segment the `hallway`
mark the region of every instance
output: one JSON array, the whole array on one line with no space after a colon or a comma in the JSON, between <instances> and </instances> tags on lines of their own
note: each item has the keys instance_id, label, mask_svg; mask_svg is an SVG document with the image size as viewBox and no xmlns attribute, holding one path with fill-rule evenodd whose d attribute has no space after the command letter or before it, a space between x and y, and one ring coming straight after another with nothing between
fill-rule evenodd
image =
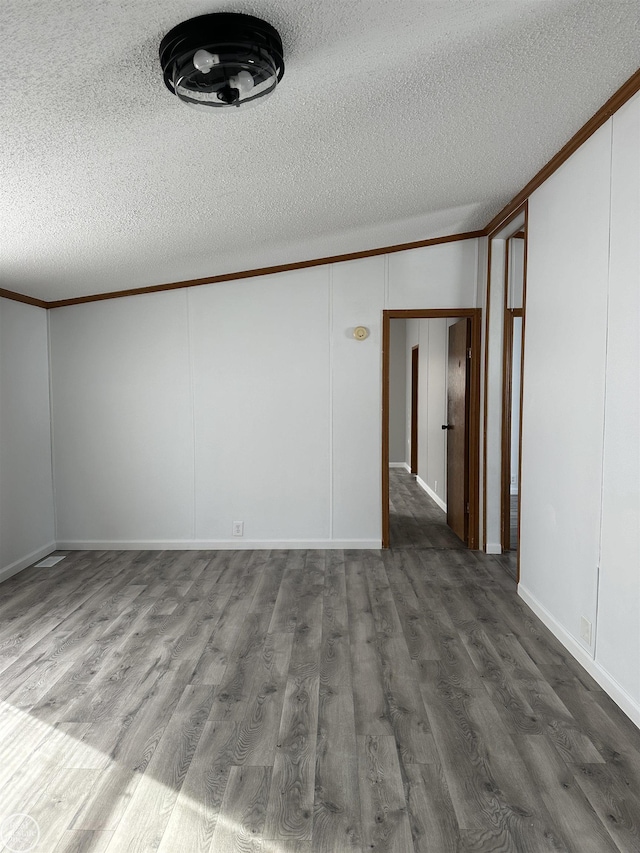
<instances>
[{"instance_id":1,"label":"hallway","mask_svg":"<svg viewBox=\"0 0 640 853\"><path fill-rule=\"evenodd\" d=\"M446 524L446 515L443 511L415 481L415 476L401 468L391 468L389 472L390 514L390 544L393 549L460 549L465 547L461 541Z\"/></svg>"},{"instance_id":2,"label":"hallway","mask_svg":"<svg viewBox=\"0 0 640 853\"><path fill-rule=\"evenodd\" d=\"M415 476L403 469L391 467L389 474L390 546L394 551L409 549L440 549L467 550L463 543L446 524L446 514L415 481ZM484 558L503 568L515 581L517 569L517 549L504 554ZM512 541L517 543L517 529Z\"/></svg>"}]
</instances>

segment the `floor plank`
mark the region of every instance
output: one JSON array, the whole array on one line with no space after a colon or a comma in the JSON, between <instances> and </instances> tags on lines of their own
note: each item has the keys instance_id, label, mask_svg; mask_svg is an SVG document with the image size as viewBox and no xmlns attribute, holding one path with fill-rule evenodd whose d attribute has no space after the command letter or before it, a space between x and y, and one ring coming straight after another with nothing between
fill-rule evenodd
<instances>
[{"instance_id":1,"label":"floor plank","mask_svg":"<svg viewBox=\"0 0 640 853\"><path fill-rule=\"evenodd\" d=\"M115 830L108 850L113 853L125 850L154 851L158 848L187 774L213 701L213 690L207 686L194 686L186 689L173 714Z\"/></svg>"},{"instance_id":2,"label":"floor plank","mask_svg":"<svg viewBox=\"0 0 640 853\"><path fill-rule=\"evenodd\" d=\"M358 740L358 768L362 827L364 848L371 850L383 850L389 853L405 853L413 847L407 804L396 745L393 737L383 736L360 736Z\"/></svg>"},{"instance_id":3,"label":"floor plank","mask_svg":"<svg viewBox=\"0 0 640 853\"><path fill-rule=\"evenodd\" d=\"M237 724L229 722L206 722L204 727L161 841L158 853L176 853L181 850L187 853L208 853L214 833L225 793L237 742Z\"/></svg>"},{"instance_id":4,"label":"floor plank","mask_svg":"<svg viewBox=\"0 0 640 853\"><path fill-rule=\"evenodd\" d=\"M263 767L241 767L235 766L231 769L210 849L212 853L235 853L235 851L246 851L246 853L263 853L262 837L265 824L266 808L270 784L271 768Z\"/></svg>"}]
</instances>

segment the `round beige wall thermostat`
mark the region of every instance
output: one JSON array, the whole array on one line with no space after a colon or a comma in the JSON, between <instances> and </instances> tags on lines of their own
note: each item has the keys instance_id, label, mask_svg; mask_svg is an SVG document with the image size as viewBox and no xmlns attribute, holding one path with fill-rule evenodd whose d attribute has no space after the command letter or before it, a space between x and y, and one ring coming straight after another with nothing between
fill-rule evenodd
<instances>
[{"instance_id":1,"label":"round beige wall thermostat","mask_svg":"<svg viewBox=\"0 0 640 853\"><path fill-rule=\"evenodd\" d=\"M362 326L358 326L354 328L353 337L357 340L365 340L369 335L369 331L366 327Z\"/></svg>"}]
</instances>

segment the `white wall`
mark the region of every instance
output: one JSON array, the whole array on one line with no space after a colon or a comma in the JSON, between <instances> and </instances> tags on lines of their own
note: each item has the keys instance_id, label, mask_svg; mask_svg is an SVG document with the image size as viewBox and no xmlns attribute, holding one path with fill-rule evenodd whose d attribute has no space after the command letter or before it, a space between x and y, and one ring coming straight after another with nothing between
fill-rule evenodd
<instances>
[{"instance_id":1,"label":"white wall","mask_svg":"<svg viewBox=\"0 0 640 853\"><path fill-rule=\"evenodd\" d=\"M483 473L486 483L486 499L484 527L486 531L484 546L487 553L498 554L502 552L501 538L502 446L502 410L503 388L502 378L503 356L504 292L504 269L506 254L506 240L493 238L491 242L491 291L488 309L488 347L483 352L483 368L483 418L484 414L484 400L486 399L485 437L486 457L483 461ZM483 340L486 334L487 306L483 305L484 325Z\"/></svg>"},{"instance_id":2,"label":"white wall","mask_svg":"<svg viewBox=\"0 0 640 853\"><path fill-rule=\"evenodd\" d=\"M509 288L507 296L508 300L508 307L514 309L523 307L524 264L524 251L525 243L524 239L514 237L508 241L508 264Z\"/></svg>"},{"instance_id":3,"label":"white wall","mask_svg":"<svg viewBox=\"0 0 640 853\"><path fill-rule=\"evenodd\" d=\"M399 252L387 256L388 265L387 308L400 309L467 307L476 307L477 240L473 239Z\"/></svg>"},{"instance_id":4,"label":"white wall","mask_svg":"<svg viewBox=\"0 0 640 853\"><path fill-rule=\"evenodd\" d=\"M330 451L329 270L320 266L302 272L188 290L194 373L196 440L196 539L202 541L231 540L233 520L244 520L246 540L330 540Z\"/></svg>"},{"instance_id":5,"label":"white wall","mask_svg":"<svg viewBox=\"0 0 640 853\"><path fill-rule=\"evenodd\" d=\"M511 450L510 472L511 494L518 494L519 462L520 404L522 337L522 318L516 317L513 322L511 387L511 434L510 438ZM512 309L516 308L523 309L524 273L524 240L519 238L513 238L508 241L508 272L509 278L507 300L507 307Z\"/></svg>"},{"instance_id":6,"label":"white wall","mask_svg":"<svg viewBox=\"0 0 640 853\"><path fill-rule=\"evenodd\" d=\"M59 545L70 548L145 547L376 547L381 541L381 313L383 308L474 307L476 288L476 240L472 240L241 281L51 310L54 461ZM368 326L371 335L362 343L352 338L355 325ZM244 521L244 538L231 538L233 521Z\"/></svg>"},{"instance_id":7,"label":"white wall","mask_svg":"<svg viewBox=\"0 0 640 853\"><path fill-rule=\"evenodd\" d=\"M421 366L424 379L421 389L420 408L420 434L422 442L422 448L419 460L418 474L421 479L441 501L441 505L446 505L446 458L447 432L441 428L447 421L447 360L448 344L447 329L449 324L446 319L429 319L420 321L421 358L423 362Z\"/></svg>"},{"instance_id":8,"label":"white wall","mask_svg":"<svg viewBox=\"0 0 640 853\"><path fill-rule=\"evenodd\" d=\"M521 576L523 584L580 643L580 616L595 624L597 571L598 564L603 441L611 134L611 122L602 128L531 197L529 205L529 240L524 393L521 547Z\"/></svg>"},{"instance_id":9,"label":"white wall","mask_svg":"<svg viewBox=\"0 0 640 853\"><path fill-rule=\"evenodd\" d=\"M406 464L410 467L411 463L411 399L412 365L412 348L419 346L420 334L420 320L412 318L406 320L406 385L407 390L406 397L406 413L405 422L406 442L405 447L406 451L405 460ZM420 381L420 375L417 380Z\"/></svg>"},{"instance_id":10,"label":"white wall","mask_svg":"<svg viewBox=\"0 0 640 853\"><path fill-rule=\"evenodd\" d=\"M640 207L638 200L640 185L640 101L637 96L589 139L530 199L524 379L520 593L609 692L640 725L640 646L638 628L640 617L640 584L638 536L638 443L638 310ZM591 642L581 636L581 616L593 625Z\"/></svg>"},{"instance_id":11,"label":"white wall","mask_svg":"<svg viewBox=\"0 0 640 853\"><path fill-rule=\"evenodd\" d=\"M331 340L332 400L331 433L332 459L331 538L335 542L375 543L381 541L381 330L382 310L389 281L387 260L381 256L338 264L330 269L331 293ZM364 341L355 341L352 328L362 324L370 329L370 336Z\"/></svg>"},{"instance_id":12,"label":"white wall","mask_svg":"<svg viewBox=\"0 0 640 853\"><path fill-rule=\"evenodd\" d=\"M175 291L50 310L52 397L57 534L61 547L91 547L101 542L106 547L125 547L129 543L169 541L194 538L194 434L186 291Z\"/></svg>"},{"instance_id":13,"label":"white wall","mask_svg":"<svg viewBox=\"0 0 640 853\"><path fill-rule=\"evenodd\" d=\"M397 465L405 463L407 393L411 394L411 378L407 386L406 365L406 320L393 318L390 323L389 381L390 385L389 414L389 458L390 464Z\"/></svg>"},{"instance_id":14,"label":"white wall","mask_svg":"<svg viewBox=\"0 0 640 853\"><path fill-rule=\"evenodd\" d=\"M447 373L448 351L448 328L460 318L430 318L399 321L406 324L405 370L407 393L405 404L405 421L407 433L406 448L406 463L410 461L410 442L411 404L410 393L412 364L411 353L413 347L419 346L418 392L418 482L439 504L446 512L446 463L447 433L441 427L447 420Z\"/></svg>"},{"instance_id":15,"label":"white wall","mask_svg":"<svg viewBox=\"0 0 640 853\"><path fill-rule=\"evenodd\" d=\"M0 581L5 579L55 549L54 514L51 463L47 315L43 309L0 298Z\"/></svg>"},{"instance_id":16,"label":"white wall","mask_svg":"<svg viewBox=\"0 0 640 853\"><path fill-rule=\"evenodd\" d=\"M596 652L596 660L631 697L636 706L640 708L640 327L640 98L637 96L613 117L613 130L607 362L605 380L605 415L602 526Z\"/></svg>"}]
</instances>

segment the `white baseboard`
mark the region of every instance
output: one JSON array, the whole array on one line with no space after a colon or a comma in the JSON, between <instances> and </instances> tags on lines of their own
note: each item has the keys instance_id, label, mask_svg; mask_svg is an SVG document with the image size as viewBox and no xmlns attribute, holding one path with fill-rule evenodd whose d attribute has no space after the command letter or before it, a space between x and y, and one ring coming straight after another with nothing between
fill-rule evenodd
<instances>
[{"instance_id":1,"label":"white baseboard","mask_svg":"<svg viewBox=\"0 0 640 853\"><path fill-rule=\"evenodd\" d=\"M500 555L503 553L502 546L500 543L485 543L485 553L492 555Z\"/></svg>"},{"instance_id":2,"label":"white baseboard","mask_svg":"<svg viewBox=\"0 0 640 853\"><path fill-rule=\"evenodd\" d=\"M569 652L584 668L629 718L634 724L640 728L640 705L626 691L594 658L591 653L576 640L535 597L520 583L517 590L519 595L523 600Z\"/></svg>"},{"instance_id":3,"label":"white baseboard","mask_svg":"<svg viewBox=\"0 0 640 853\"><path fill-rule=\"evenodd\" d=\"M409 466L406 462L390 462L389 464L389 468L402 468L408 472L408 473L412 473L411 472L410 464Z\"/></svg>"},{"instance_id":4,"label":"white baseboard","mask_svg":"<svg viewBox=\"0 0 640 853\"><path fill-rule=\"evenodd\" d=\"M57 543L58 550L207 550L269 550L273 549L296 550L370 549L379 550L383 546L380 539L303 540L252 540L239 538L224 540L119 540L108 541L88 540L65 540Z\"/></svg>"},{"instance_id":5,"label":"white baseboard","mask_svg":"<svg viewBox=\"0 0 640 853\"><path fill-rule=\"evenodd\" d=\"M51 542L46 545L32 552L0 570L0 582L4 581L47 556L58 549L56 542Z\"/></svg>"},{"instance_id":6,"label":"white baseboard","mask_svg":"<svg viewBox=\"0 0 640 853\"><path fill-rule=\"evenodd\" d=\"M447 506L445 502L429 487L427 483L418 476L416 476L416 481L419 486L429 495L440 508L445 512L447 511Z\"/></svg>"}]
</instances>

